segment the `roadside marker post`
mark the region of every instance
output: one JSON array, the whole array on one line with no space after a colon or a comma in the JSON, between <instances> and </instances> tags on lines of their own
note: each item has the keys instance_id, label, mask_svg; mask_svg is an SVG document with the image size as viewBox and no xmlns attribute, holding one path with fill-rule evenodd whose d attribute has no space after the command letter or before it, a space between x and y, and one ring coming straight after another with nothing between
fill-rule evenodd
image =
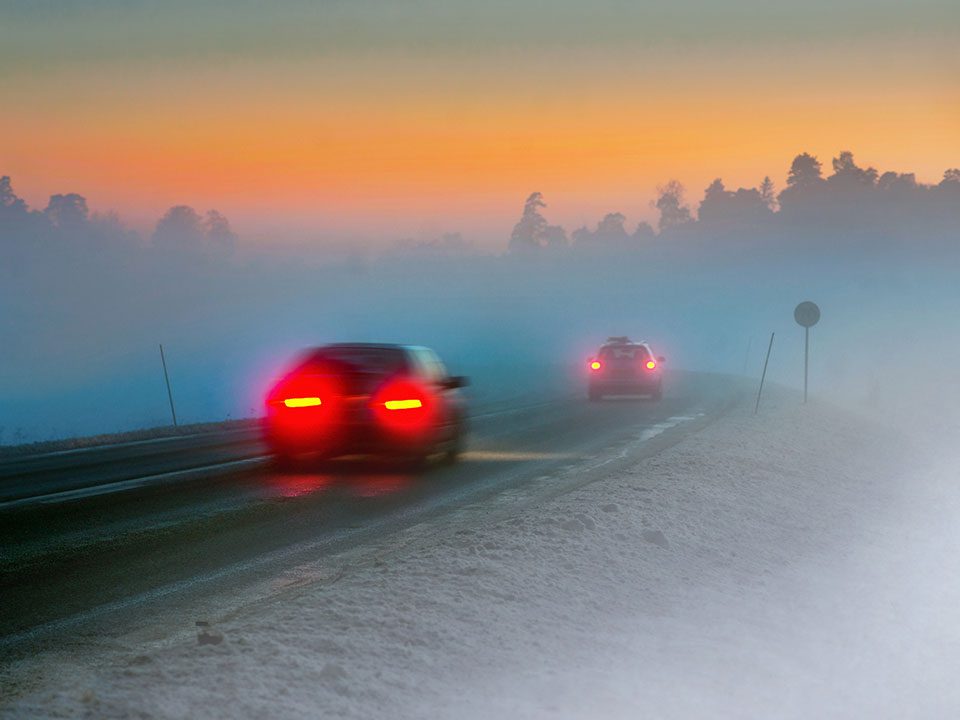
<instances>
[{"instance_id":1,"label":"roadside marker post","mask_svg":"<svg viewBox=\"0 0 960 720\"><path fill-rule=\"evenodd\" d=\"M766 374L775 334L776 333L772 332L770 338L764 364L756 401L755 410L754 414L757 415Z\"/></svg>"},{"instance_id":2,"label":"roadside marker post","mask_svg":"<svg viewBox=\"0 0 960 720\"><path fill-rule=\"evenodd\" d=\"M808 392L809 341L810 327L816 325L820 318L821 313L819 307L814 303L810 301L804 301L797 305L794 312L795 321L804 328L805 335L804 342L804 404L807 404Z\"/></svg>"},{"instance_id":3,"label":"roadside marker post","mask_svg":"<svg viewBox=\"0 0 960 720\"><path fill-rule=\"evenodd\" d=\"M173 397L166 364L164 352L162 344L159 344L160 354L163 371L165 380L172 417L174 427L178 426Z\"/></svg>"}]
</instances>

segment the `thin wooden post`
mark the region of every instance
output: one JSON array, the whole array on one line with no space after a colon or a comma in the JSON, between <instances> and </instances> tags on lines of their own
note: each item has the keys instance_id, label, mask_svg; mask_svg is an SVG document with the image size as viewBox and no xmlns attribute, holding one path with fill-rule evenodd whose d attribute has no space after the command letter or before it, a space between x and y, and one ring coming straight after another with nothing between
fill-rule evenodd
<instances>
[{"instance_id":1,"label":"thin wooden post","mask_svg":"<svg viewBox=\"0 0 960 720\"><path fill-rule=\"evenodd\" d=\"M767 370L775 333L772 332L771 334L767 352L757 396L755 408L755 415L757 414L761 397L763 387Z\"/></svg>"},{"instance_id":2,"label":"thin wooden post","mask_svg":"<svg viewBox=\"0 0 960 720\"><path fill-rule=\"evenodd\" d=\"M174 427L178 426L170 382L166 365L164 351L161 343L159 346L162 365L168 396Z\"/></svg>"}]
</instances>

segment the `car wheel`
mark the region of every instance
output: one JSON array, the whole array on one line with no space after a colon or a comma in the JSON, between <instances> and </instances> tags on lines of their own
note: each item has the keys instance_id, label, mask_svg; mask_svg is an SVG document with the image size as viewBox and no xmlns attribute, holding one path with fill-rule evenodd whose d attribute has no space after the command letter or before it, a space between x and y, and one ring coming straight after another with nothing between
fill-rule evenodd
<instances>
[{"instance_id":1,"label":"car wheel","mask_svg":"<svg viewBox=\"0 0 960 720\"><path fill-rule=\"evenodd\" d=\"M463 450L464 441L463 440L463 431L458 431L455 437L447 445L442 454L442 463L445 465L452 465L456 463Z\"/></svg>"},{"instance_id":2,"label":"car wheel","mask_svg":"<svg viewBox=\"0 0 960 720\"><path fill-rule=\"evenodd\" d=\"M276 472L285 473L290 472L295 469L296 458L291 454L283 452L275 452L271 460L271 466Z\"/></svg>"}]
</instances>

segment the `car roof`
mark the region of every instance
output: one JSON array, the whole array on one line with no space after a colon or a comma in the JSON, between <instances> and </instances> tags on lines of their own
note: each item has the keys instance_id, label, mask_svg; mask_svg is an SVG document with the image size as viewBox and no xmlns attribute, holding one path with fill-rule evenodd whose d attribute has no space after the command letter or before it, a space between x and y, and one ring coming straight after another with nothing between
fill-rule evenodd
<instances>
[{"instance_id":1,"label":"car roof","mask_svg":"<svg viewBox=\"0 0 960 720\"><path fill-rule=\"evenodd\" d=\"M332 349L343 348L348 349L352 348L365 349L398 350L408 354L412 352L426 350L434 352L424 346L390 343L349 342L342 342L340 343L331 343L311 348L311 351L318 351L326 349Z\"/></svg>"},{"instance_id":2,"label":"car roof","mask_svg":"<svg viewBox=\"0 0 960 720\"><path fill-rule=\"evenodd\" d=\"M625 336L614 336L608 338L600 347L623 346L639 346L649 349L649 344L645 341L633 341Z\"/></svg>"},{"instance_id":3,"label":"car roof","mask_svg":"<svg viewBox=\"0 0 960 720\"><path fill-rule=\"evenodd\" d=\"M315 349L334 348L359 348L382 349L404 349L408 347L403 345L388 343L344 342L342 343L332 343L319 346Z\"/></svg>"}]
</instances>

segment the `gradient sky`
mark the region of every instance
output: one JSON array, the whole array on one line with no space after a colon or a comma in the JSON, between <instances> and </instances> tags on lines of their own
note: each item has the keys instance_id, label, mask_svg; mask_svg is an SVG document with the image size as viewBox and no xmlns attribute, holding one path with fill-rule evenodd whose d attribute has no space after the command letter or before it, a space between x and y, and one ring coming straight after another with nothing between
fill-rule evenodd
<instances>
[{"instance_id":1,"label":"gradient sky","mask_svg":"<svg viewBox=\"0 0 960 720\"><path fill-rule=\"evenodd\" d=\"M242 234L266 242L316 235L324 238L425 236L456 229L480 241L502 245L529 191L544 192L550 218L572 229L617 209L632 222L655 217L650 205L656 186L673 177L682 181L695 202L711 179L721 174L728 186L754 185L768 173L781 188L790 158L806 149L825 162L844 148L880 170L914 171L922 181L938 181L946 167L960 166L960 3L956 0L642 1L422 0L415 2L346 1L0 0L0 170L35 207L55 192L81 191L95 209L115 209L135 226L148 227L171 204L223 210Z\"/></svg>"}]
</instances>

